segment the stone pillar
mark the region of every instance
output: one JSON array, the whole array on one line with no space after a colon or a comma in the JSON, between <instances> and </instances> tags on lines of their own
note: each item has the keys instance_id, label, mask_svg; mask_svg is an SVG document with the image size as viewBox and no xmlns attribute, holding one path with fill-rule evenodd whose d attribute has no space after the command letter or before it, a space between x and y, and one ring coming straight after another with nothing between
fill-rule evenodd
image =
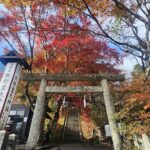
<instances>
[{"instance_id":1,"label":"stone pillar","mask_svg":"<svg viewBox=\"0 0 150 150\"><path fill-rule=\"evenodd\" d=\"M122 150L122 144L121 139L117 126L117 124L113 117L115 113L115 107L113 102L110 96L110 92L107 80L105 79L104 78L101 82L101 85L103 89L103 93L105 105L108 118L110 128L113 144L114 150Z\"/></svg>"},{"instance_id":2,"label":"stone pillar","mask_svg":"<svg viewBox=\"0 0 150 150\"><path fill-rule=\"evenodd\" d=\"M147 134L142 134L142 137L144 150L149 150L150 148L150 142L149 138Z\"/></svg>"},{"instance_id":3,"label":"stone pillar","mask_svg":"<svg viewBox=\"0 0 150 150\"><path fill-rule=\"evenodd\" d=\"M31 125L29 134L26 146L27 150L31 150L35 148L37 146L40 139L41 129L43 125L43 116L45 116L45 105L47 104L46 100L46 96L45 92L47 81L43 79L42 80L40 84L40 87L36 102L36 103L33 116Z\"/></svg>"},{"instance_id":4,"label":"stone pillar","mask_svg":"<svg viewBox=\"0 0 150 150\"><path fill-rule=\"evenodd\" d=\"M7 63L4 74L3 74L0 84L0 130L4 130L6 125L9 114L11 107L13 99L14 99L15 93L18 83L21 72L21 66L17 63Z\"/></svg>"},{"instance_id":5,"label":"stone pillar","mask_svg":"<svg viewBox=\"0 0 150 150\"><path fill-rule=\"evenodd\" d=\"M26 60L21 56L20 55L17 51L13 50L1 56L0 57L0 61L3 65L7 65L6 66L4 73L0 82L0 130L4 130L6 125L9 114L13 99L14 99L16 88L17 87L21 72L22 68L26 69L30 69L30 67Z\"/></svg>"},{"instance_id":6,"label":"stone pillar","mask_svg":"<svg viewBox=\"0 0 150 150\"><path fill-rule=\"evenodd\" d=\"M5 130L1 130L0 133L0 150L6 150L7 146L8 138L8 134Z\"/></svg>"}]
</instances>

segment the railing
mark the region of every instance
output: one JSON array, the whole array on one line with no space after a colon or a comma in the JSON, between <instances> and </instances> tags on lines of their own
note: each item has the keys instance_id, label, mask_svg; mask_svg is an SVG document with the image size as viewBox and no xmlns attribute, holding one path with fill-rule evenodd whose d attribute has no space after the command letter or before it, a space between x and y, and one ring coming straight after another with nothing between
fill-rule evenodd
<instances>
[{"instance_id":1,"label":"railing","mask_svg":"<svg viewBox=\"0 0 150 150\"><path fill-rule=\"evenodd\" d=\"M62 137L62 143L64 140L65 131L66 127L66 124L68 116L68 111L65 116L63 128Z\"/></svg>"}]
</instances>

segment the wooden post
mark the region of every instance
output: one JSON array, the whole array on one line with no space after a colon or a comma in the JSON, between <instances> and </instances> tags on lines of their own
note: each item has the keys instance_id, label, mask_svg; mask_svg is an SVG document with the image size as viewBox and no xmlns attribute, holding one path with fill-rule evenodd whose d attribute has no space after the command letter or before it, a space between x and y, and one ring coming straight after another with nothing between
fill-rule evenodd
<instances>
[{"instance_id":1,"label":"wooden post","mask_svg":"<svg viewBox=\"0 0 150 150\"><path fill-rule=\"evenodd\" d=\"M113 117L115 113L115 109L114 104L110 96L110 92L107 80L105 79L104 78L101 82L101 85L103 89L103 93L105 105L108 118L110 128L113 144L114 150L122 150L122 145L121 138L119 132L117 128L117 124Z\"/></svg>"},{"instance_id":2,"label":"wooden post","mask_svg":"<svg viewBox=\"0 0 150 150\"><path fill-rule=\"evenodd\" d=\"M43 117L45 114L45 105L47 104L46 100L46 96L45 92L46 86L47 81L43 79L44 80L41 80L39 92L37 98L35 107L33 116L31 125L29 134L26 146L27 150L30 150L35 149L38 144L38 143L40 139L41 129L43 125Z\"/></svg>"}]
</instances>

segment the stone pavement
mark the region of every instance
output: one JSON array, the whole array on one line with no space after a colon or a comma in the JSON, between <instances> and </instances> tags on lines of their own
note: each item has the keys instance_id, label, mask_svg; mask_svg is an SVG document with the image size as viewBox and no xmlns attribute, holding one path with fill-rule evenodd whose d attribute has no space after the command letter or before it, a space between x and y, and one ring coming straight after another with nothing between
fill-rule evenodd
<instances>
[{"instance_id":1,"label":"stone pavement","mask_svg":"<svg viewBox=\"0 0 150 150\"><path fill-rule=\"evenodd\" d=\"M50 149L51 150L113 150L113 148L107 145L101 145L97 144L99 145L85 144L62 144L58 146L58 147Z\"/></svg>"}]
</instances>

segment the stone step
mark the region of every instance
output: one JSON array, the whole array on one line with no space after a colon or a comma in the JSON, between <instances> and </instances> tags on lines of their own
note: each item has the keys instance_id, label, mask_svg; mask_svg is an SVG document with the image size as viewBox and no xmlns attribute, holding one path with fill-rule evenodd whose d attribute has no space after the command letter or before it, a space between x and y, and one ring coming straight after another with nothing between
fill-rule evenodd
<instances>
[{"instance_id":1,"label":"stone step","mask_svg":"<svg viewBox=\"0 0 150 150\"><path fill-rule=\"evenodd\" d=\"M66 126L64 136L64 143L79 143L81 142L79 129L79 125L78 114L77 110L71 110L68 114L68 116L66 122Z\"/></svg>"},{"instance_id":2,"label":"stone step","mask_svg":"<svg viewBox=\"0 0 150 150\"><path fill-rule=\"evenodd\" d=\"M65 137L63 143L80 143L81 142L80 137Z\"/></svg>"}]
</instances>

